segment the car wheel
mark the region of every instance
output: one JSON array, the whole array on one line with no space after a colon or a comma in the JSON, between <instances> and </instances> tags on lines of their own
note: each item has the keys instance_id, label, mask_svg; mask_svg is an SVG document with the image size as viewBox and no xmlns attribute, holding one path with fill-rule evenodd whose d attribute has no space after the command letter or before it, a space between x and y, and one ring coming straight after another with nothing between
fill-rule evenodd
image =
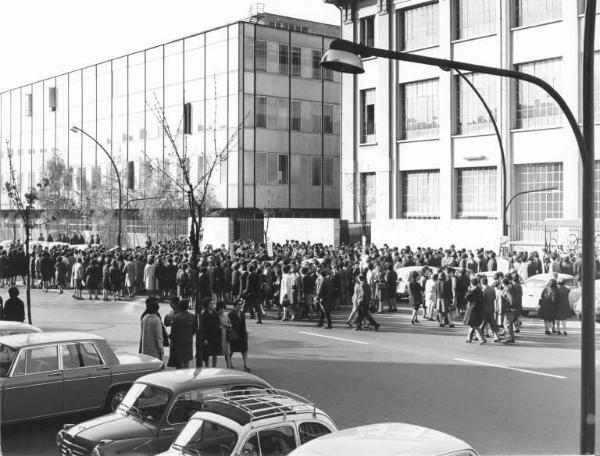
<instances>
[{"instance_id":1,"label":"car wheel","mask_svg":"<svg viewBox=\"0 0 600 456\"><path fill-rule=\"evenodd\" d=\"M113 389L109 392L108 396L106 401L105 408L108 413L115 412L120 404L124 398L129 388L128 386L121 386Z\"/></svg>"}]
</instances>

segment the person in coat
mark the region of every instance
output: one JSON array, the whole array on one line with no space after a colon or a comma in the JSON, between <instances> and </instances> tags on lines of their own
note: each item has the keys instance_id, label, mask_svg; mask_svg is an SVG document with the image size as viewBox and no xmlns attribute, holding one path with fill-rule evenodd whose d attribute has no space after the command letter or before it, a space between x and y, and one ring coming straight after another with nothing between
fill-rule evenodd
<instances>
[{"instance_id":1,"label":"person in coat","mask_svg":"<svg viewBox=\"0 0 600 456\"><path fill-rule=\"evenodd\" d=\"M154 300L150 300L147 305L147 314L141 319L141 353L154 357L162 361L164 352L163 351L163 330L161 318L158 315L159 306L158 302Z\"/></svg>"},{"instance_id":2,"label":"person in coat","mask_svg":"<svg viewBox=\"0 0 600 456\"><path fill-rule=\"evenodd\" d=\"M485 310L484 305L484 298L483 293L476 278L471 279L470 287L465 296L466 305L465 310L463 323L469 326L469 330L466 340L467 343L472 343L473 336L477 337L479 344L487 343L481 332L480 327L483 322L483 315Z\"/></svg>"},{"instance_id":3,"label":"person in coat","mask_svg":"<svg viewBox=\"0 0 600 456\"><path fill-rule=\"evenodd\" d=\"M450 322L448 317L453 296L452 287L452 282L451 278L447 278L445 273L441 272L438 278L438 282L436 286L437 304L439 326L444 328L447 324L451 329L455 326Z\"/></svg>"},{"instance_id":4,"label":"person in coat","mask_svg":"<svg viewBox=\"0 0 600 456\"><path fill-rule=\"evenodd\" d=\"M331 316L331 311L333 303L333 287L331 281L328 276L328 271L324 268L319 271L319 276L316 282L315 289L316 287L315 295L317 303L319 307L319 321L317 326L323 328L325 317L327 321L326 329L332 329Z\"/></svg>"},{"instance_id":5,"label":"person in coat","mask_svg":"<svg viewBox=\"0 0 600 456\"><path fill-rule=\"evenodd\" d=\"M175 369L189 368L189 363L193 358L193 338L197 331L196 317L188 311L189 307L189 301L185 300L177 301L177 307L178 311L174 314L171 320L170 348L171 353L175 352Z\"/></svg>"},{"instance_id":6,"label":"person in coat","mask_svg":"<svg viewBox=\"0 0 600 456\"><path fill-rule=\"evenodd\" d=\"M491 329L491 330L494 335L494 342L500 342L500 339L498 327L495 316L496 296L496 288L488 283L488 278L484 276L479 279L483 297L481 333L485 336L489 337L489 331L486 332L487 328Z\"/></svg>"},{"instance_id":7,"label":"person in coat","mask_svg":"<svg viewBox=\"0 0 600 456\"><path fill-rule=\"evenodd\" d=\"M252 319L256 315L256 324L262 324L261 308L259 304L260 284L259 278L256 273L256 269L254 265L251 265L248 269L248 274L245 282L246 286L242 293L242 295L246 302L246 308L250 310Z\"/></svg>"},{"instance_id":8,"label":"person in coat","mask_svg":"<svg viewBox=\"0 0 600 456\"><path fill-rule=\"evenodd\" d=\"M541 294L538 312L538 317L544 321L545 331L545 335L551 335L556 313L556 305L558 285L556 279L550 279L547 285Z\"/></svg>"},{"instance_id":9,"label":"person in coat","mask_svg":"<svg viewBox=\"0 0 600 456\"><path fill-rule=\"evenodd\" d=\"M423 290L418 280L419 274L416 270L410 274L408 285L409 305L412 307L411 324L419 323L417 317L418 309L422 306L423 302Z\"/></svg>"},{"instance_id":10,"label":"person in coat","mask_svg":"<svg viewBox=\"0 0 600 456\"><path fill-rule=\"evenodd\" d=\"M200 351L204 367L208 367L209 358L212 358L212 367L216 367L217 363L217 357L222 353L222 339L220 319L216 309L215 301L211 301L208 305L208 308L202 310L200 317L199 333L197 335L197 352L196 357L198 361L198 343L200 342L202 346Z\"/></svg>"},{"instance_id":11,"label":"person in coat","mask_svg":"<svg viewBox=\"0 0 600 456\"><path fill-rule=\"evenodd\" d=\"M557 335L561 335L561 324L562 326L562 334L566 336L567 334L567 328L566 321L572 314L572 312L569 301L569 296L570 290L565 285L564 279L559 279L557 282L558 286L556 293L556 303L555 318L557 331Z\"/></svg>"},{"instance_id":12,"label":"person in coat","mask_svg":"<svg viewBox=\"0 0 600 456\"><path fill-rule=\"evenodd\" d=\"M244 370L247 372L251 372L247 365L248 339L248 335L245 320L245 315L243 311L243 301L238 299L239 300L234 301L234 309L228 314L231 325L231 331L229 339L230 349L231 356L232 354L238 352L242 355ZM230 358L230 366L233 370L234 367Z\"/></svg>"},{"instance_id":13,"label":"person in coat","mask_svg":"<svg viewBox=\"0 0 600 456\"><path fill-rule=\"evenodd\" d=\"M13 286L8 289L9 298L4 304L1 315L3 320L9 321L24 322L25 318L24 304L22 300L18 298L19 294L19 289L15 286Z\"/></svg>"},{"instance_id":14,"label":"person in coat","mask_svg":"<svg viewBox=\"0 0 600 456\"><path fill-rule=\"evenodd\" d=\"M370 307L371 291L366 279L366 275L360 274L357 279L354 292L353 299L356 303L357 307L357 317L355 330L362 330L362 323L365 318L368 321L370 326L372 326L376 332L380 326L373 318L370 312Z\"/></svg>"},{"instance_id":15,"label":"person in coat","mask_svg":"<svg viewBox=\"0 0 600 456\"><path fill-rule=\"evenodd\" d=\"M113 301L117 301L121 287L122 281L122 277L121 268L119 268L117 260L113 260L108 272L109 275L110 289L113 295Z\"/></svg>"},{"instance_id":16,"label":"person in coat","mask_svg":"<svg viewBox=\"0 0 600 456\"><path fill-rule=\"evenodd\" d=\"M144 284L149 296L154 296L157 290L156 283L156 266L152 257L149 257L146 265L144 268L143 276L143 280Z\"/></svg>"}]
</instances>

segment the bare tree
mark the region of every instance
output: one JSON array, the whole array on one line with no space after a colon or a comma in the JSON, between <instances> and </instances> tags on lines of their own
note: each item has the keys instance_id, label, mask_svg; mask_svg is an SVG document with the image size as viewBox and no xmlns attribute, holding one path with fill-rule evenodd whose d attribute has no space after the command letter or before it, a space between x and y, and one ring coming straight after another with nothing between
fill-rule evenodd
<instances>
[{"instance_id":1,"label":"bare tree","mask_svg":"<svg viewBox=\"0 0 600 456\"><path fill-rule=\"evenodd\" d=\"M355 201L356 207L361 225L362 236L367 236L367 216L372 207L376 204L376 198L374 194L367 189L362 189L362 182L356 182L354 178L351 175L346 186L352 195L351 201Z\"/></svg>"},{"instance_id":2,"label":"bare tree","mask_svg":"<svg viewBox=\"0 0 600 456\"><path fill-rule=\"evenodd\" d=\"M32 324L31 309L31 300L30 255L29 246L31 229L41 224L33 222L35 205L39 200L42 193L49 185L48 179L44 178L34 187L29 187L26 193L22 193L21 184L17 179L14 167L12 151L7 143L7 148L9 163L9 181L5 182L4 186L10 201L14 207L24 225L25 235L25 254L27 267L26 272L26 300L28 319L29 324Z\"/></svg>"},{"instance_id":3,"label":"bare tree","mask_svg":"<svg viewBox=\"0 0 600 456\"><path fill-rule=\"evenodd\" d=\"M272 218L275 216L276 212L274 208L275 207L276 197L275 191L273 188L269 188L269 189L264 200L264 204L257 209L263 214L263 236L265 244L268 242L268 235L271 217Z\"/></svg>"},{"instance_id":4,"label":"bare tree","mask_svg":"<svg viewBox=\"0 0 600 456\"><path fill-rule=\"evenodd\" d=\"M166 137L170 160L164 162L156 160L149 165L154 172L159 173L182 194L190 220L189 240L192 247L192 261L196 262L200 252L200 244L202 237L202 222L204 217L214 210L209 204L213 198L212 193L211 179L217 167L227 163L230 151L237 143L238 136L247 115L242 120L233 133L228 137L224 147L217 149L216 116L217 106L215 102L215 124L213 128L213 140L214 154L211 156L205 153L205 166L203 172L198 175L197 179L193 178L191 171L190 160L185 142L185 135L180 148L179 141L182 131L183 115L176 129L172 130L167 119L163 108L155 95L153 103L149 106ZM215 87L215 100L216 98L216 85Z\"/></svg>"}]
</instances>

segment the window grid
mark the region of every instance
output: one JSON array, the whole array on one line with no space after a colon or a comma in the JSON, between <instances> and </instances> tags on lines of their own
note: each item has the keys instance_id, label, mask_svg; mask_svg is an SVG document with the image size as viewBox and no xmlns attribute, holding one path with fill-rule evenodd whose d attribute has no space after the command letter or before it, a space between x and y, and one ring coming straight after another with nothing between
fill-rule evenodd
<instances>
[{"instance_id":1,"label":"window grid","mask_svg":"<svg viewBox=\"0 0 600 456\"><path fill-rule=\"evenodd\" d=\"M287 75L288 73L288 65L289 61L288 50L288 45L280 44L279 45L279 51L278 55L279 61L279 74Z\"/></svg>"},{"instance_id":2,"label":"window grid","mask_svg":"<svg viewBox=\"0 0 600 456\"><path fill-rule=\"evenodd\" d=\"M515 165L515 171L517 187L518 192L544 188L555 187L560 189L556 192L549 191L532 193L519 196L513 203L513 207L516 215L515 219L522 222L539 221L543 221L547 219L559 218L563 217L563 163L542 163L540 164L531 164Z\"/></svg>"},{"instance_id":3,"label":"window grid","mask_svg":"<svg viewBox=\"0 0 600 456\"><path fill-rule=\"evenodd\" d=\"M421 170L417 171L409 171L401 172L402 192L402 206L401 217L409 219L439 219L440 215L439 170Z\"/></svg>"},{"instance_id":4,"label":"window grid","mask_svg":"<svg viewBox=\"0 0 600 456\"><path fill-rule=\"evenodd\" d=\"M496 10L497 4L496 0L456 0L455 4L456 6L456 28L455 39L462 39L484 35L496 32Z\"/></svg>"},{"instance_id":5,"label":"window grid","mask_svg":"<svg viewBox=\"0 0 600 456\"><path fill-rule=\"evenodd\" d=\"M259 128L267 128L267 101L266 97L260 96L256 96L256 127Z\"/></svg>"},{"instance_id":6,"label":"window grid","mask_svg":"<svg viewBox=\"0 0 600 456\"><path fill-rule=\"evenodd\" d=\"M263 40L258 40L257 38L255 48L255 67L256 71L267 71L267 42Z\"/></svg>"},{"instance_id":7,"label":"window grid","mask_svg":"<svg viewBox=\"0 0 600 456\"><path fill-rule=\"evenodd\" d=\"M562 121L562 116L561 111L549 94L540 88L532 84L519 80L516 84L516 128L540 128L560 125ZM517 70L526 73L539 77L554 87L555 89L560 90L560 67L561 59L558 58L521 64L516 66Z\"/></svg>"},{"instance_id":8,"label":"window grid","mask_svg":"<svg viewBox=\"0 0 600 456\"><path fill-rule=\"evenodd\" d=\"M400 87L401 110L400 121L400 139L410 139L431 137L435 137L439 135L439 126L438 113L439 109L438 88L438 79L434 79L401 84Z\"/></svg>"},{"instance_id":9,"label":"window grid","mask_svg":"<svg viewBox=\"0 0 600 456\"><path fill-rule=\"evenodd\" d=\"M562 13L561 8L561 4L562 0L515 0L515 20L516 26L523 26L545 22L556 20L561 18Z\"/></svg>"},{"instance_id":10,"label":"window grid","mask_svg":"<svg viewBox=\"0 0 600 456\"><path fill-rule=\"evenodd\" d=\"M291 76L300 76L301 74L301 48L299 47L292 47L291 50Z\"/></svg>"},{"instance_id":11,"label":"window grid","mask_svg":"<svg viewBox=\"0 0 600 456\"><path fill-rule=\"evenodd\" d=\"M439 44L439 6L437 2L412 8L404 9L399 12L400 24L402 29L400 48L404 50L409 49L417 49L430 46L434 46Z\"/></svg>"},{"instance_id":12,"label":"window grid","mask_svg":"<svg viewBox=\"0 0 600 456\"><path fill-rule=\"evenodd\" d=\"M360 18L360 43L367 46L372 47L374 46L374 16L368 16L370 17Z\"/></svg>"},{"instance_id":13,"label":"window grid","mask_svg":"<svg viewBox=\"0 0 600 456\"><path fill-rule=\"evenodd\" d=\"M361 91L360 95L361 111L361 126L360 143L370 143L375 142L375 89L367 89Z\"/></svg>"},{"instance_id":14,"label":"window grid","mask_svg":"<svg viewBox=\"0 0 600 456\"><path fill-rule=\"evenodd\" d=\"M322 55L320 50L312 50L312 77L318 80L321 76L321 67L320 63Z\"/></svg>"},{"instance_id":15,"label":"window grid","mask_svg":"<svg viewBox=\"0 0 600 456\"><path fill-rule=\"evenodd\" d=\"M479 167L477 168L467 168L457 169L457 218L497 218L497 167Z\"/></svg>"},{"instance_id":16,"label":"window grid","mask_svg":"<svg viewBox=\"0 0 600 456\"><path fill-rule=\"evenodd\" d=\"M456 134L467 134L472 133L487 132L492 130L492 122L483 104L474 91L461 76L455 75L456 99ZM476 73L471 73L464 76L471 82L486 101L496 119L496 96L497 78L493 76Z\"/></svg>"}]
</instances>

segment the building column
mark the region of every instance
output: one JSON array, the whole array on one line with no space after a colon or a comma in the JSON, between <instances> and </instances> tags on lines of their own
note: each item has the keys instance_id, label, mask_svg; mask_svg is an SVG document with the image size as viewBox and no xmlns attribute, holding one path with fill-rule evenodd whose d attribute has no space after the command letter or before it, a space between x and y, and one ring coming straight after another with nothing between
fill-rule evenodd
<instances>
[{"instance_id":1,"label":"building column","mask_svg":"<svg viewBox=\"0 0 600 456\"><path fill-rule=\"evenodd\" d=\"M438 95L439 103L439 148L441 152L440 165L440 220L451 220L454 215L455 194L454 181L454 154L452 144L452 85L452 73L439 70L439 77ZM452 55L451 48L451 28L452 20L451 1L439 2L439 21L440 25L439 40L440 58L450 59Z\"/></svg>"}]
</instances>

